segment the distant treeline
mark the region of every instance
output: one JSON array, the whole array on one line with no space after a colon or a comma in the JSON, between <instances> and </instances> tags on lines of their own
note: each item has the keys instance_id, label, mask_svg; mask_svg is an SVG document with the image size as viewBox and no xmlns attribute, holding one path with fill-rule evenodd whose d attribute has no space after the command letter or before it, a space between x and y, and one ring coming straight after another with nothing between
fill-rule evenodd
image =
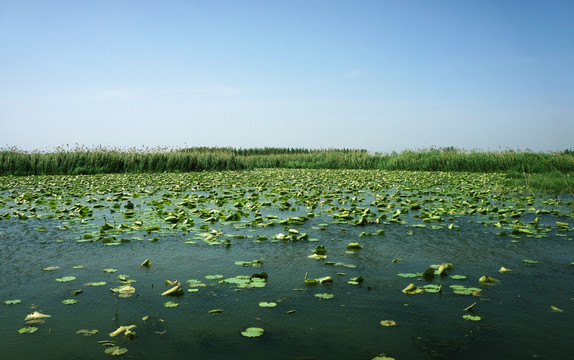
<instances>
[{"instance_id":1,"label":"distant treeline","mask_svg":"<svg viewBox=\"0 0 574 360\"><path fill-rule=\"evenodd\" d=\"M370 169L393 170L435 171L501 172L525 174L558 173L574 173L574 151L568 150L558 153L542 153L515 151L487 152L467 151L451 148L418 150L387 154L370 153L365 150L345 149L328 149L314 150L298 148L265 148L245 149L200 147L179 149L131 149L125 150L99 147L93 149L82 147L69 150L59 148L54 151L45 152L37 151L28 152L16 148L0 149L0 175L80 174L123 173L180 172L226 170L247 170L259 168L305 168L328 169Z\"/></svg>"}]
</instances>

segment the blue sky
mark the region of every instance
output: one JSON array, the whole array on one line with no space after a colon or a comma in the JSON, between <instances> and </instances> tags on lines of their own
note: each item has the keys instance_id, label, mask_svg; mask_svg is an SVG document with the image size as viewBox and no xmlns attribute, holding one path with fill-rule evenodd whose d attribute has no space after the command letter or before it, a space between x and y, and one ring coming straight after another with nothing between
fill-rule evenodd
<instances>
[{"instance_id":1,"label":"blue sky","mask_svg":"<svg viewBox=\"0 0 574 360\"><path fill-rule=\"evenodd\" d=\"M312 1L56 1L0 1L0 148L16 146L25 150L44 150L77 145L129 148L198 146L340 148L362 148L376 153L449 146L470 150L516 150L553 151L574 148L574 1Z\"/></svg>"}]
</instances>

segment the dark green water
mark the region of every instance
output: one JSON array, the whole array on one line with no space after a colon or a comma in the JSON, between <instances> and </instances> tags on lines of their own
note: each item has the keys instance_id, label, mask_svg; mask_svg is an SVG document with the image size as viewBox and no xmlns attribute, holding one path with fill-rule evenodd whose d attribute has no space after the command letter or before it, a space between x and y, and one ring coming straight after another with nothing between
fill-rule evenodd
<instances>
[{"instance_id":1,"label":"dark green water","mask_svg":"<svg viewBox=\"0 0 574 360\"><path fill-rule=\"evenodd\" d=\"M571 232L550 231L544 238L497 236L500 230L480 221L486 218L476 215L453 215L448 223L455 223L459 227L421 228L386 222L361 226L334 222L331 213L317 209L314 216L295 228L317 241L277 241L270 238L287 230L281 225L266 227L238 227L231 223L209 224L232 240L231 247L211 246L198 239L200 221L191 230L159 233L157 241L149 241L155 234L135 233L135 239L117 246L106 246L99 241L80 243L76 242L85 231L80 224L71 224L68 231L57 230L64 221L54 218L20 220L15 217L0 219L0 300L21 299L21 303L12 305L0 304L0 354L7 359L110 359L98 341L112 340L129 351L119 358L140 359L371 359L381 353L400 359L565 359L574 354L574 334L571 330L574 319L574 254ZM269 274L265 287L240 289L204 276L218 274L225 278L263 272ZM421 277L405 278L396 274L423 272L432 264L453 263L449 275L465 275L467 279L457 280L447 276L426 280ZM187 291L187 279L199 279L207 285L196 291L169 298L159 295L166 290L165 279L179 280ZM26 325L24 318L35 310L50 315L34 334L19 334L18 330ZM109 289L120 285L118 274L128 274L136 291L130 298L120 298ZM418 286L433 284L443 285L441 293L403 294L402 290L412 282ZM111 338L108 334L120 326L134 324L136 335L131 340L124 336ZM454 294L449 286L454 284L481 288L479 296ZM270 208L262 210L263 215L274 214L283 217L305 214L305 208L298 206L286 213ZM305 272L312 278L332 276L333 284L304 285ZM241 332L249 327L262 327L266 332L259 338L242 337ZM307 258L319 244L327 248L327 258L323 260ZM540 225L552 225L557 221L569 222L568 218L541 216ZM480 321L464 320L465 308L475 302L472 314L482 317ZM235 261L249 261L262 258L262 267L236 266ZM364 248L353 253L347 253L346 244L358 241ZM485 285L477 281L484 274L499 280L494 285ZM98 329L98 334L86 337L75 333L81 329ZM348 284L349 278L361 276L366 280L358 285ZM276 301L277 307L265 308L258 306L261 301ZM363 232L375 233L380 229L386 230L383 236L359 236ZM416 223L415 211L403 216L404 221ZM394 320L398 326L381 327L380 320ZM314 297L319 293L333 294L334 298L325 300ZM106 281L105 286L87 287L84 283ZM75 276L76 281L56 282L62 276ZM166 308L163 303L170 300L179 303L178 307ZM139 267L144 259L151 259L151 268ZM61 304L68 297L79 301L73 305ZM522 214L523 222L531 221L536 215ZM104 220L95 221L88 230L100 227ZM363 203L366 207L373 198L367 192ZM60 266L56 271L41 271L47 266ZM354 266L326 265L325 260ZM223 309L222 314L210 315L208 310ZM513 270L504 274L497 272L502 266ZM257 235L265 235L269 240L256 242ZM74 296L69 292L82 289L82 294ZM106 212L108 221L118 214ZM102 272L107 268L118 269L115 273ZM537 260L536 264L524 263L524 259ZM552 311L551 305L564 311Z\"/></svg>"}]
</instances>

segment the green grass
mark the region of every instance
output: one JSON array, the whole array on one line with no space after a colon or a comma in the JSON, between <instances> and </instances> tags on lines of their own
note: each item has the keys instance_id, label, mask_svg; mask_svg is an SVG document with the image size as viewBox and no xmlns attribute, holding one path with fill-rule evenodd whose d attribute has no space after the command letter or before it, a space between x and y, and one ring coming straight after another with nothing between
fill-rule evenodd
<instances>
[{"instance_id":1,"label":"green grass","mask_svg":"<svg viewBox=\"0 0 574 360\"><path fill-rule=\"evenodd\" d=\"M23 151L16 148L0 149L0 175L33 175L127 173L145 173L238 170L250 170L260 168L362 169L425 171L460 171L482 173L506 173L509 183L519 185L527 185L534 191L565 193L573 194L574 152L569 150L558 153L542 153L515 151L485 152L457 150L453 148L437 149L428 149L387 154L376 153L372 154L365 150L349 149L258 148L246 149L201 147L178 149L155 148L151 149L120 149L99 147L95 148L78 147L73 149L58 148L52 152Z\"/></svg>"}]
</instances>

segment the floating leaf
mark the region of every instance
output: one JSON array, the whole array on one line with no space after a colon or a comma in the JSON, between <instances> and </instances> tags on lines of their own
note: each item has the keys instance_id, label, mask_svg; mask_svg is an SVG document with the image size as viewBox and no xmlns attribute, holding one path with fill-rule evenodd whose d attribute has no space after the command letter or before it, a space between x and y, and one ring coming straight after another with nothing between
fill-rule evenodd
<instances>
[{"instance_id":1,"label":"floating leaf","mask_svg":"<svg viewBox=\"0 0 574 360\"><path fill-rule=\"evenodd\" d=\"M452 278L454 280L460 280L465 279L468 277L464 275L451 275L450 278Z\"/></svg>"},{"instance_id":2,"label":"floating leaf","mask_svg":"<svg viewBox=\"0 0 574 360\"><path fill-rule=\"evenodd\" d=\"M509 272L513 270L509 269L508 269L504 267L501 267L498 271L501 273Z\"/></svg>"},{"instance_id":3,"label":"floating leaf","mask_svg":"<svg viewBox=\"0 0 574 360\"><path fill-rule=\"evenodd\" d=\"M26 316L25 321L29 320L33 320L43 318L47 318L52 316L50 315L40 313L37 311L33 312L33 313Z\"/></svg>"},{"instance_id":4,"label":"floating leaf","mask_svg":"<svg viewBox=\"0 0 574 360\"><path fill-rule=\"evenodd\" d=\"M386 327L395 326L397 325L395 321L391 320L383 320L379 323L381 323L381 325Z\"/></svg>"},{"instance_id":5,"label":"floating leaf","mask_svg":"<svg viewBox=\"0 0 574 360\"><path fill-rule=\"evenodd\" d=\"M320 294L315 294L314 296L319 298L322 299L332 299L334 296L334 294L322 293L318 293Z\"/></svg>"},{"instance_id":6,"label":"floating leaf","mask_svg":"<svg viewBox=\"0 0 574 360\"><path fill-rule=\"evenodd\" d=\"M259 306L262 307L275 307L277 304L274 302L259 302Z\"/></svg>"},{"instance_id":7,"label":"floating leaf","mask_svg":"<svg viewBox=\"0 0 574 360\"><path fill-rule=\"evenodd\" d=\"M408 278L413 278L418 276L422 276L422 274L420 273L400 273L396 275L401 277Z\"/></svg>"},{"instance_id":8,"label":"floating leaf","mask_svg":"<svg viewBox=\"0 0 574 360\"><path fill-rule=\"evenodd\" d=\"M179 303L177 303L172 301L168 301L164 303L164 307L169 308L171 308L179 306Z\"/></svg>"},{"instance_id":9,"label":"floating leaf","mask_svg":"<svg viewBox=\"0 0 574 360\"><path fill-rule=\"evenodd\" d=\"M408 294L415 294L419 293L424 292L424 289L420 288L418 288L412 283L402 290L403 293Z\"/></svg>"},{"instance_id":10,"label":"floating leaf","mask_svg":"<svg viewBox=\"0 0 574 360\"><path fill-rule=\"evenodd\" d=\"M46 267L41 270L45 271L52 271L57 270L61 267L57 266L48 266L50 267Z\"/></svg>"},{"instance_id":11,"label":"floating leaf","mask_svg":"<svg viewBox=\"0 0 574 360\"><path fill-rule=\"evenodd\" d=\"M57 278L56 281L59 282L67 282L71 281L76 280L76 277L72 276L63 276L65 277Z\"/></svg>"},{"instance_id":12,"label":"floating leaf","mask_svg":"<svg viewBox=\"0 0 574 360\"><path fill-rule=\"evenodd\" d=\"M208 311L209 314L218 314L223 312L223 310L221 309L216 309Z\"/></svg>"},{"instance_id":13,"label":"floating leaf","mask_svg":"<svg viewBox=\"0 0 574 360\"><path fill-rule=\"evenodd\" d=\"M21 302L21 300L19 299L14 299L10 300L5 300L4 303L8 305L17 304Z\"/></svg>"},{"instance_id":14,"label":"floating leaf","mask_svg":"<svg viewBox=\"0 0 574 360\"><path fill-rule=\"evenodd\" d=\"M468 314L467 315L463 315L462 317L467 320L474 321L480 321L481 319L481 317L480 316L476 316Z\"/></svg>"},{"instance_id":15,"label":"floating leaf","mask_svg":"<svg viewBox=\"0 0 574 360\"><path fill-rule=\"evenodd\" d=\"M136 327L136 325L132 325L124 326L126 325L122 326L121 326L113 332L109 334L110 337L114 337L123 333L124 334L128 334L131 330L132 329Z\"/></svg>"},{"instance_id":16,"label":"floating leaf","mask_svg":"<svg viewBox=\"0 0 574 360\"><path fill-rule=\"evenodd\" d=\"M562 312L565 310L560 309L555 306L551 306L552 311L558 312Z\"/></svg>"},{"instance_id":17,"label":"floating leaf","mask_svg":"<svg viewBox=\"0 0 574 360\"><path fill-rule=\"evenodd\" d=\"M128 352L128 349L126 348L121 348L118 346L112 346L114 347L107 348L105 351L106 354L113 355L113 356L122 355Z\"/></svg>"},{"instance_id":18,"label":"floating leaf","mask_svg":"<svg viewBox=\"0 0 574 360\"><path fill-rule=\"evenodd\" d=\"M223 278L223 275L215 274L217 275L206 275L205 278L211 280L215 279L219 279Z\"/></svg>"},{"instance_id":19,"label":"floating leaf","mask_svg":"<svg viewBox=\"0 0 574 360\"><path fill-rule=\"evenodd\" d=\"M63 304L70 305L75 304L79 301L75 299L66 299L62 301Z\"/></svg>"},{"instance_id":20,"label":"floating leaf","mask_svg":"<svg viewBox=\"0 0 574 360\"><path fill-rule=\"evenodd\" d=\"M90 286L94 287L106 285L106 282L105 281L101 281L99 282L93 282L85 283L84 286Z\"/></svg>"},{"instance_id":21,"label":"floating leaf","mask_svg":"<svg viewBox=\"0 0 574 360\"><path fill-rule=\"evenodd\" d=\"M94 335L98 333L98 330L96 329L91 330L85 329L80 329L82 330L78 330L76 333L81 335L88 336Z\"/></svg>"},{"instance_id":22,"label":"floating leaf","mask_svg":"<svg viewBox=\"0 0 574 360\"><path fill-rule=\"evenodd\" d=\"M240 333L246 337L257 337L261 336L264 332L264 329L256 327L250 327Z\"/></svg>"},{"instance_id":23,"label":"floating leaf","mask_svg":"<svg viewBox=\"0 0 574 360\"><path fill-rule=\"evenodd\" d=\"M106 273L114 273L118 271L117 269L108 268L101 270Z\"/></svg>"},{"instance_id":24,"label":"floating leaf","mask_svg":"<svg viewBox=\"0 0 574 360\"><path fill-rule=\"evenodd\" d=\"M31 326L27 326L18 330L18 333L22 334L27 333L33 333L37 331L38 329L37 327Z\"/></svg>"},{"instance_id":25,"label":"floating leaf","mask_svg":"<svg viewBox=\"0 0 574 360\"><path fill-rule=\"evenodd\" d=\"M537 264L540 262L538 261L531 260L525 259L521 261L525 262L523 263L532 264Z\"/></svg>"},{"instance_id":26,"label":"floating leaf","mask_svg":"<svg viewBox=\"0 0 574 360\"><path fill-rule=\"evenodd\" d=\"M480 278L479 277L479 282L486 284L491 284L497 282L497 280L488 276L485 275Z\"/></svg>"}]
</instances>

